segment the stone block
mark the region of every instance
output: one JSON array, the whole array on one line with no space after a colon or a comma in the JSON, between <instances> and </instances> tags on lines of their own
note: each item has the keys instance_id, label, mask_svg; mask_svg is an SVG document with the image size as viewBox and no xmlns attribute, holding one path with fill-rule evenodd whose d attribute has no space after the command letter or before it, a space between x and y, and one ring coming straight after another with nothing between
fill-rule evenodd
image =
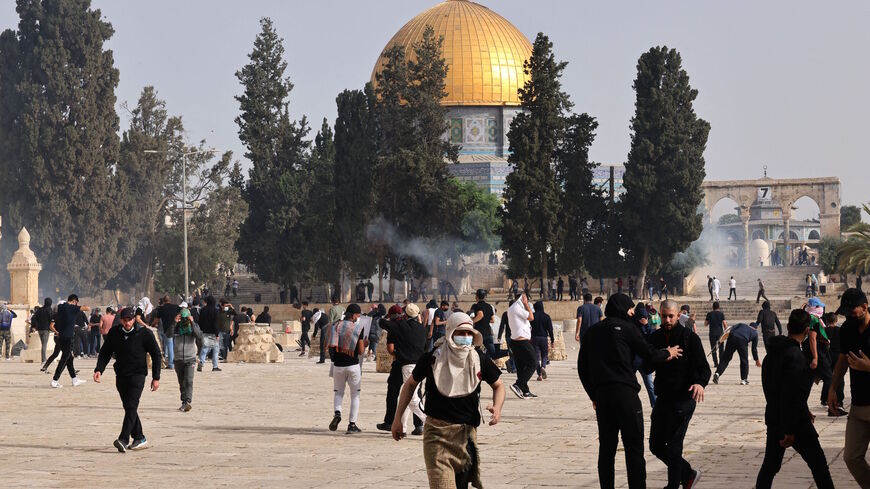
<instances>
[{"instance_id":1,"label":"stone block","mask_svg":"<svg viewBox=\"0 0 870 489\"><path fill-rule=\"evenodd\" d=\"M292 333L275 333L275 343L279 344L283 347L285 351L296 349L298 346L297 342L300 338L300 333L290 332Z\"/></svg>"},{"instance_id":2,"label":"stone block","mask_svg":"<svg viewBox=\"0 0 870 489\"><path fill-rule=\"evenodd\" d=\"M381 338L376 349L376 371L380 373L390 373L393 357L387 350L386 341L388 333L382 330L381 333Z\"/></svg>"},{"instance_id":3,"label":"stone block","mask_svg":"<svg viewBox=\"0 0 870 489\"><path fill-rule=\"evenodd\" d=\"M301 322L297 320L287 320L282 322L283 328L284 333L297 333L297 334L301 332Z\"/></svg>"},{"instance_id":4,"label":"stone block","mask_svg":"<svg viewBox=\"0 0 870 489\"><path fill-rule=\"evenodd\" d=\"M284 358L283 353L277 347L274 334L272 328L266 324L244 324L239 326L239 334L232 351L228 353L227 362L266 363L284 362Z\"/></svg>"}]
</instances>

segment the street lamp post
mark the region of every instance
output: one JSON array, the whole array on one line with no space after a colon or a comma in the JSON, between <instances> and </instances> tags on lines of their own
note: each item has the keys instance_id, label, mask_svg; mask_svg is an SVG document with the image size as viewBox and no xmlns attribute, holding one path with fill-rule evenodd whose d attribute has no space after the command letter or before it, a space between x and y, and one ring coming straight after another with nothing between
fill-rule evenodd
<instances>
[{"instance_id":1,"label":"street lamp post","mask_svg":"<svg viewBox=\"0 0 870 489\"><path fill-rule=\"evenodd\" d=\"M188 155L200 153L213 153L217 150L212 149L208 150L197 150L199 149L186 152L181 151L182 161L182 170L183 174L182 181L182 206L183 238L184 276L184 287L185 293L184 300L187 301L190 296L189 291L189 273L188 250L187 208L186 189L186 159ZM149 154L166 154L170 151L150 150L144 150L143 152Z\"/></svg>"}]
</instances>

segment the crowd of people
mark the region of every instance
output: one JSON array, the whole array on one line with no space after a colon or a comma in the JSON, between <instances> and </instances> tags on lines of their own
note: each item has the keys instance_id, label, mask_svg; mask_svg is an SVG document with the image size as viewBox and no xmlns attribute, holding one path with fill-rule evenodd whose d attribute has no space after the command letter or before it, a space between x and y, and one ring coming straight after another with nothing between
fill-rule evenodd
<instances>
[{"instance_id":1,"label":"crowd of people","mask_svg":"<svg viewBox=\"0 0 870 489\"><path fill-rule=\"evenodd\" d=\"M614 459L620 434L625 450L629 488L645 487L643 416L639 396L638 372L647 390L651 405L649 449L667 467L668 487L695 487L701 472L683 457L682 448L697 403L704 400L709 381L718 384L735 352L740 358L740 384L749 385L748 352L760 369L766 404L767 443L756 487L769 487L780 468L785 448L793 447L806 460L818 487L833 487L827 463L818 441L807 402L814 383L822 383L819 400L833 418L845 416L843 379L847 370L851 373L852 407L847 421L844 460L861 487L870 487L870 467L864 459L870 435L870 362L870 314L865 294L856 288L845 291L835 313L815 296L790 314L785 328L767 300L762 305L755 322L729 325L716 300L704 320L711 344L707 355L691 307L666 299L659 304L635 303L628 294L616 293L605 301L586 292L577 311L575 337L581 347L576 363L580 381L595 409L599 433L598 475L602 488L614 486ZM528 382L537 374L537 381L547 380L548 353L554 343L553 323L542 301L533 302L526 290L512 297L495 334L496 309L486 301L486 290L477 290L476 301L466 312L455 303L430 301L422 309L409 299L389 307L373 304L364 321L362 308L355 302L344 308L335 297L329 310L310 309L307 301L301 304L300 356L307 354L313 338L320 334L320 363L329 362L333 394L333 415L327 429L335 432L345 417L342 402L349 391L346 434L362 433L359 423L362 363L373 356L382 331L386 331L386 350L394 357L387 380L384 421L375 425L398 441L408 435L423 437L424 458L431 487L480 487L479 454L476 431L482 420L479 409L482 381L492 386L491 425L499 422L507 389L522 400L535 399ZM240 324L272 321L267 307L258 316L248 307L235 308L228 299L201 296L192 305L162 297L154 307L148 298L123 308L91 309L73 294L53 308L51 298L34 310L28 322L42 340L43 371L50 374L53 361L59 357L50 386L58 388L66 370L74 387L85 383L74 364L76 356L97 354L93 380L100 383L104 370L114 358L115 384L125 412L121 432L113 444L119 453L148 447L137 409L151 362L151 391L159 389L161 368L174 368L178 381L181 412L192 410L194 376L210 358L214 373L233 346ZM12 313L4 306L0 308L0 332ZM46 344L53 333L56 351L46 359ZM760 338L767 353L762 364L757 348ZM516 376L505 389L503 370ZM507 357L503 369L495 361Z\"/></svg>"}]
</instances>

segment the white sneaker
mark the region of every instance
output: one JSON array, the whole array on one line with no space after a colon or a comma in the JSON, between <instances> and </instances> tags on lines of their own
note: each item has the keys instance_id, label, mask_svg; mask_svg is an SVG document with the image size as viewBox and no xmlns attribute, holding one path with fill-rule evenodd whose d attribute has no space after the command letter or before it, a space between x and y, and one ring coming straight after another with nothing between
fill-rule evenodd
<instances>
[{"instance_id":1,"label":"white sneaker","mask_svg":"<svg viewBox=\"0 0 870 489\"><path fill-rule=\"evenodd\" d=\"M64 387L57 381L53 380L51 382L51 387L54 388L60 388Z\"/></svg>"},{"instance_id":2,"label":"white sneaker","mask_svg":"<svg viewBox=\"0 0 870 489\"><path fill-rule=\"evenodd\" d=\"M73 378L72 381L72 386L76 387L80 385L84 384L88 381L84 380L82 380L77 378Z\"/></svg>"}]
</instances>

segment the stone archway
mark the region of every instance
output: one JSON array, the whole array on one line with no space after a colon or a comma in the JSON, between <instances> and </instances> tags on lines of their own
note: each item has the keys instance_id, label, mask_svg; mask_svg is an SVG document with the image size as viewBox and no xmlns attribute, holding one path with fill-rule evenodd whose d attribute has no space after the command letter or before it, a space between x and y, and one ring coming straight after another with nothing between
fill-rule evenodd
<instances>
[{"instance_id":1,"label":"stone archway","mask_svg":"<svg viewBox=\"0 0 870 489\"><path fill-rule=\"evenodd\" d=\"M705 222L712 224L712 210L718 201L727 197L738 203L740 217L744 227L744 240L745 256L748 256L750 207L757 202L776 201L781 205L786 251L791 248L790 231L791 209L797 200L803 197L811 198L819 206L819 214L821 237L830 236L839 236L840 232L839 220L840 208L840 180L836 177L829 177L798 179L773 179L766 177L761 179L746 180L706 181L701 184L704 194L704 210Z\"/></svg>"}]
</instances>

